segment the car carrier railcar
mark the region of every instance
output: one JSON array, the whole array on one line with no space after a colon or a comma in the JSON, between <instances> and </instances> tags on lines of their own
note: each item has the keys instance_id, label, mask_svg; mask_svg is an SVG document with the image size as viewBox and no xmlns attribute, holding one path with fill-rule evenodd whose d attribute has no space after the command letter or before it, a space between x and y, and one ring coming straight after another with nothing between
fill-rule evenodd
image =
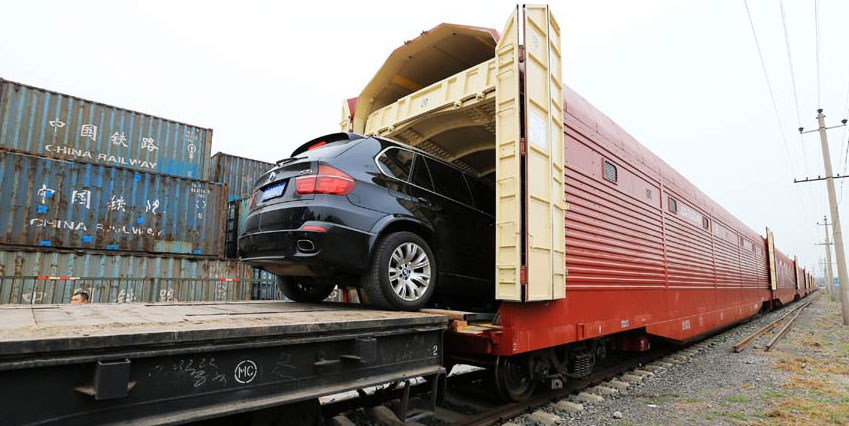
<instances>
[{"instance_id":1,"label":"car carrier railcar","mask_svg":"<svg viewBox=\"0 0 849 426\"><path fill-rule=\"evenodd\" d=\"M518 400L529 395L536 381L556 374L565 377L584 376L609 349L646 350L652 338L686 342L752 316L775 303L787 303L807 292L796 262L777 251L770 230L765 238L739 221L562 82L560 29L546 6L523 6L514 11L500 36L494 30L444 23L395 49L357 98L344 101L341 129L399 140L434 154L476 174L493 178L496 188L496 234L495 295L502 302L496 313L496 329L448 335L446 344L451 353L466 362L495 366L497 383L507 396Z\"/></svg>"}]
</instances>

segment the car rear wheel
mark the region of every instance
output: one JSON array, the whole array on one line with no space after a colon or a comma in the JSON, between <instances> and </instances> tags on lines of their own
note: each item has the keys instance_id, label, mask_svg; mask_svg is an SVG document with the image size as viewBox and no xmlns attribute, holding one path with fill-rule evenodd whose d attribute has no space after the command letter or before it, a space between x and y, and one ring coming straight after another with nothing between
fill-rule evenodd
<instances>
[{"instance_id":1,"label":"car rear wheel","mask_svg":"<svg viewBox=\"0 0 849 426\"><path fill-rule=\"evenodd\" d=\"M381 308L399 310L416 310L424 306L432 296L436 284L437 268L434 254L425 240L412 232L396 232L383 237L377 244L368 270L363 276L362 286L370 304Z\"/></svg>"},{"instance_id":2,"label":"car rear wheel","mask_svg":"<svg viewBox=\"0 0 849 426\"><path fill-rule=\"evenodd\" d=\"M328 297L334 289L334 285L319 284L306 277L278 277L277 279L281 291L287 298L296 302L309 303L316 303L321 301Z\"/></svg>"}]
</instances>

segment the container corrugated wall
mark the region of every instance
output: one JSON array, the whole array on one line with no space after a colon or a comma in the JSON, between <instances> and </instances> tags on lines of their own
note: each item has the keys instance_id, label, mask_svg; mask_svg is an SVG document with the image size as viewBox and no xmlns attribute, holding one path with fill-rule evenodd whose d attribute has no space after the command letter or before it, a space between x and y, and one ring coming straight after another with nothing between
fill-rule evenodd
<instances>
[{"instance_id":1,"label":"container corrugated wall","mask_svg":"<svg viewBox=\"0 0 849 426\"><path fill-rule=\"evenodd\" d=\"M205 129L79 98L0 79L0 147L111 166L121 166L144 171L198 179L207 179L207 166L211 152L212 130Z\"/></svg>"},{"instance_id":2,"label":"container corrugated wall","mask_svg":"<svg viewBox=\"0 0 849 426\"><path fill-rule=\"evenodd\" d=\"M188 257L100 253L82 253L69 250L55 250L47 252L38 250L0 250L0 276L37 276L41 275L54 276L92 276L133 278L138 277L201 278L236 278L247 279L253 277L254 269L237 261Z\"/></svg>"},{"instance_id":3,"label":"container corrugated wall","mask_svg":"<svg viewBox=\"0 0 849 426\"><path fill-rule=\"evenodd\" d=\"M210 165L211 169L210 178L213 182L226 183L229 188L228 202L248 197L252 194L255 181L262 175L272 168L275 164L230 155L218 152L213 156Z\"/></svg>"},{"instance_id":4,"label":"container corrugated wall","mask_svg":"<svg viewBox=\"0 0 849 426\"><path fill-rule=\"evenodd\" d=\"M0 192L4 201L0 204L0 245L51 247L157 253L173 253L212 256L223 256L226 213L226 186L201 181L86 163L74 162L34 155L0 150Z\"/></svg>"},{"instance_id":5,"label":"container corrugated wall","mask_svg":"<svg viewBox=\"0 0 849 426\"><path fill-rule=\"evenodd\" d=\"M96 302L219 300L246 300L265 287L274 285L273 278L259 274L253 268L234 260L225 260L155 256L121 255L59 251L48 252L15 250L11 251L0 251L0 303L67 303L74 289L85 288ZM60 277L63 279L47 279L47 277Z\"/></svg>"}]
</instances>

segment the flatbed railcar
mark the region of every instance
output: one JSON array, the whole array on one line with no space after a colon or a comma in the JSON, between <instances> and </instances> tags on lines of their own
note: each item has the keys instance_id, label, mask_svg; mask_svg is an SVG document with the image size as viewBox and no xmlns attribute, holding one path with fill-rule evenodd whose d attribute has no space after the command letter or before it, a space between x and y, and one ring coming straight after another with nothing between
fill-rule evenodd
<instances>
[{"instance_id":1,"label":"flatbed railcar","mask_svg":"<svg viewBox=\"0 0 849 426\"><path fill-rule=\"evenodd\" d=\"M426 377L435 389L444 374L442 333L447 323L445 316L419 313L377 311L333 304L310 305L282 302L195 303L159 304L13 305L0 306L0 425L47 424L78 425L118 423L147 424L175 424L252 411L281 420L278 424L313 424L319 397L381 384ZM274 411L281 404L289 408Z\"/></svg>"},{"instance_id":2,"label":"flatbed railcar","mask_svg":"<svg viewBox=\"0 0 849 426\"><path fill-rule=\"evenodd\" d=\"M595 362L612 349L647 350L652 339L684 343L747 319L777 304L789 303L804 293L795 262L776 250L771 231L764 237L743 224L611 120L562 82L560 29L546 6L518 6L500 34L492 29L443 23L394 50L357 98L343 101L341 130L394 139L422 149L496 182L496 235L495 296L498 301L493 328L447 334L446 346L454 360L493 367L500 391L514 400L529 396L535 383L555 377L580 377L588 374Z\"/></svg>"}]
</instances>

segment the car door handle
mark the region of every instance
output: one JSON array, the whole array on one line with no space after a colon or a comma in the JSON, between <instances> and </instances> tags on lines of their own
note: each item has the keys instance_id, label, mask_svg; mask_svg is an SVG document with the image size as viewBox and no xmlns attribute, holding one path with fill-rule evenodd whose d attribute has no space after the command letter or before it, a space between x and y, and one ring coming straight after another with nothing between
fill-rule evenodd
<instances>
[{"instance_id":1,"label":"car door handle","mask_svg":"<svg viewBox=\"0 0 849 426\"><path fill-rule=\"evenodd\" d=\"M432 203L428 198L424 197L418 197L417 200L420 205L429 209L435 209L438 207Z\"/></svg>"}]
</instances>

